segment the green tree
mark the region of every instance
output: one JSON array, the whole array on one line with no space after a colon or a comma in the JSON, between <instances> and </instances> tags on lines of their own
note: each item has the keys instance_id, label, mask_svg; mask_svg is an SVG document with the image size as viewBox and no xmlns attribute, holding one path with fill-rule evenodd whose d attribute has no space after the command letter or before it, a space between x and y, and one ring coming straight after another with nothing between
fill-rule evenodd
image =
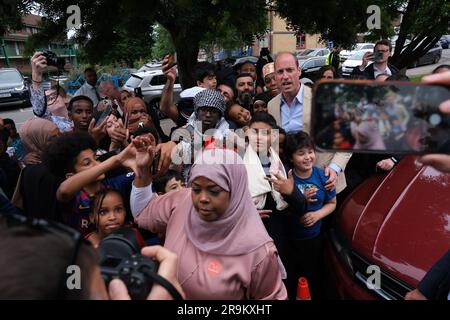
<instances>
[{"instance_id":1,"label":"green tree","mask_svg":"<svg viewBox=\"0 0 450 320\"><path fill-rule=\"evenodd\" d=\"M29 13L31 9L36 9L36 4L31 0L2 0L2 4L0 6L0 36L4 36L2 35L9 30L19 30L22 28L22 24L21 20L22 16Z\"/></svg>"},{"instance_id":2,"label":"green tree","mask_svg":"<svg viewBox=\"0 0 450 320\"><path fill-rule=\"evenodd\" d=\"M154 29L154 34L155 42L152 48L152 50L151 55L153 59L161 59L166 55L175 51L174 45L173 45L171 37L169 33L165 28L158 24L157 24Z\"/></svg>"},{"instance_id":3,"label":"green tree","mask_svg":"<svg viewBox=\"0 0 450 320\"><path fill-rule=\"evenodd\" d=\"M123 59L127 59L126 55L134 54L130 51L122 52L125 45L118 45L126 39L135 38L136 42L127 40L132 51L151 44L152 27L156 21L169 32L177 55L180 81L184 88L194 85L192 78L192 68L196 62L201 41L210 34L214 34L217 23L225 20L230 27L246 42L252 41L254 35L264 31L267 23L266 0L260 0L151 0L144 3L137 0L120 1L116 0L78 0L77 4L81 10L82 26L76 31L75 40L82 46L92 63L105 61L117 56L110 51L115 51ZM48 18L43 24L45 28L42 33L41 41L66 33L67 7L72 4L73 0L36 0ZM150 55L151 49L147 48L142 50Z\"/></svg>"},{"instance_id":4,"label":"green tree","mask_svg":"<svg viewBox=\"0 0 450 320\"><path fill-rule=\"evenodd\" d=\"M299 32L320 34L323 40L331 40L344 46L349 47L356 42L357 33L369 32L369 39L377 39L389 37L393 32L393 21L401 15L403 16L401 21L399 35L395 45L395 50L391 62L400 69L413 63L437 43L441 35L447 32L450 19L450 5L448 0L346 0L344 6L342 2L331 0L324 0L315 2L292 0L277 0L269 2L273 9L279 12L281 16L288 20L291 28ZM377 5L381 10L381 30L367 30L367 20L370 15L366 12L369 5ZM405 48L407 38L411 38L411 43Z\"/></svg>"}]
</instances>

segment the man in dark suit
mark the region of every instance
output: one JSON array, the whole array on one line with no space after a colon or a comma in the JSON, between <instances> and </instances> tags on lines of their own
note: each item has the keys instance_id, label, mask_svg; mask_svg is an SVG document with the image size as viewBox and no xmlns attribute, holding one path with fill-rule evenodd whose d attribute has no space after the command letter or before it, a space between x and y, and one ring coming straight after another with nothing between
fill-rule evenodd
<instances>
[{"instance_id":1,"label":"man in dark suit","mask_svg":"<svg viewBox=\"0 0 450 320\"><path fill-rule=\"evenodd\" d=\"M400 71L394 66L388 63L388 60L391 55L392 46L389 40L379 40L375 45L373 53L369 52L366 52L363 57L363 64L359 66L354 68L350 77L353 78L364 78L373 80L380 74L387 74L390 76L395 74ZM369 61L373 61L373 63L369 65Z\"/></svg>"}]
</instances>

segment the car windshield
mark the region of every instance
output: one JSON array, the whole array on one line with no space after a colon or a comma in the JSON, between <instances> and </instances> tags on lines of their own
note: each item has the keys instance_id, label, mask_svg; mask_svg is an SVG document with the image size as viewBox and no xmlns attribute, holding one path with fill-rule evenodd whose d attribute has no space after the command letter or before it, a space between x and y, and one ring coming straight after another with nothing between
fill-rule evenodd
<instances>
[{"instance_id":1,"label":"car windshield","mask_svg":"<svg viewBox=\"0 0 450 320\"><path fill-rule=\"evenodd\" d=\"M365 51L359 51L355 53L348 59L351 60L362 60L363 56L365 53Z\"/></svg>"},{"instance_id":2,"label":"car windshield","mask_svg":"<svg viewBox=\"0 0 450 320\"><path fill-rule=\"evenodd\" d=\"M127 80L126 85L126 86L136 88L134 87L138 87L142 80L141 78L140 80L140 78L133 75Z\"/></svg>"},{"instance_id":3,"label":"car windshield","mask_svg":"<svg viewBox=\"0 0 450 320\"><path fill-rule=\"evenodd\" d=\"M314 52L314 50L312 49L306 49L306 50L300 53L299 56L311 56Z\"/></svg>"},{"instance_id":4,"label":"car windshield","mask_svg":"<svg viewBox=\"0 0 450 320\"><path fill-rule=\"evenodd\" d=\"M6 84L11 83L15 83L23 81L20 75L17 71L12 70L10 71L6 71L0 72L0 83L4 83Z\"/></svg>"}]
</instances>

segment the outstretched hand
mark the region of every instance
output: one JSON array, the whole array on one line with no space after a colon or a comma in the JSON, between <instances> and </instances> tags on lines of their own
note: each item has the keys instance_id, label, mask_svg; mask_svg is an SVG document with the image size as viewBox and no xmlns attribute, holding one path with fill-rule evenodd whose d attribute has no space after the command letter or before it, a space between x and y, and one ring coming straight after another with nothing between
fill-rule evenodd
<instances>
[{"instance_id":1,"label":"outstretched hand","mask_svg":"<svg viewBox=\"0 0 450 320\"><path fill-rule=\"evenodd\" d=\"M143 136L139 136L131 140L136 149L136 154L135 159L137 170L136 174L149 174L151 165L155 156L155 148L153 144L152 145L152 140L148 137Z\"/></svg>"},{"instance_id":2,"label":"outstretched hand","mask_svg":"<svg viewBox=\"0 0 450 320\"><path fill-rule=\"evenodd\" d=\"M276 178L266 177L265 178L265 179L271 182L274 190L282 194L286 195L290 195L293 193L294 189L294 181L293 176L291 171L289 171L287 180L283 175L282 175L280 171L273 173Z\"/></svg>"}]
</instances>

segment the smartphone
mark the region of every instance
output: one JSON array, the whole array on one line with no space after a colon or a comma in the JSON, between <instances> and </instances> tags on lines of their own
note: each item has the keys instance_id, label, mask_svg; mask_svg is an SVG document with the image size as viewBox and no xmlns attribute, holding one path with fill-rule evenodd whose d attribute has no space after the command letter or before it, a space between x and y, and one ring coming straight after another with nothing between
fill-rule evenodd
<instances>
[{"instance_id":1,"label":"smartphone","mask_svg":"<svg viewBox=\"0 0 450 320\"><path fill-rule=\"evenodd\" d=\"M158 171L158 167L160 158L159 154L156 154L152 163L151 172L151 173L153 176L157 175Z\"/></svg>"},{"instance_id":2,"label":"smartphone","mask_svg":"<svg viewBox=\"0 0 450 320\"><path fill-rule=\"evenodd\" d=\"M168 58L167 69L169 69L173 67L177 64L177 58L176 53L172 53L174 54L170 54Z\"/></svg>"},{"instance_id":3,"label":"smartphone","mask_svg":"<svg viewBox=\"0 0 450 320\"><path fill-rule=\"evenodd\" d=\"M143 98L141 97L143 97L142 93L142 89L140 87L136 87L135 89L134 87L134 91L135 97Z\"/></svg>"},{"instance_id":4,"label":"smartphone","mask_svg":"<svg viewBox=\"0 0 450 320\"><path fill-rule=\"evenodd\" d=\"M99 127L108 116L111 115L112 111L112 108L110 104L107 104L105 108L100 116L97 120L95 126L95 127Z\"/></svg>"},{"instance_id":5,"label":"smartphone","mask_svg":"<svg viewBox=\"0 0 450 320\"><path fill-rule=\"evenodd\" d=\"M376 61L381 60L383 57L383 53L381 52L375 51L373 54L373 60Z\"/></svg>"},{"instance_id":6,"label":"smartphone","mask_svg":"<svg viewBox=\"0 0 450 320\"><path fill-rule=\"evenodd\" d=\"M450 153L450 114L441 113L438 106L444 101L450 100L450 88L442 86L403 82L378 82L363 80L330 80L318 82L314 90L311 125L311 133L318 149L332 151L338 150L365 153L402 154Z\"/></svg>"},{"instance_id":7,"label":"smartphone","mask_svg":"<svg viewBox=\"0 0 450 320\"><path fill-rule=\"evenodd\" d=\"M124 114L124 128L127 129L129 124L129 114L130 113L126 112Z\"/></svg>"}]
</instances>

